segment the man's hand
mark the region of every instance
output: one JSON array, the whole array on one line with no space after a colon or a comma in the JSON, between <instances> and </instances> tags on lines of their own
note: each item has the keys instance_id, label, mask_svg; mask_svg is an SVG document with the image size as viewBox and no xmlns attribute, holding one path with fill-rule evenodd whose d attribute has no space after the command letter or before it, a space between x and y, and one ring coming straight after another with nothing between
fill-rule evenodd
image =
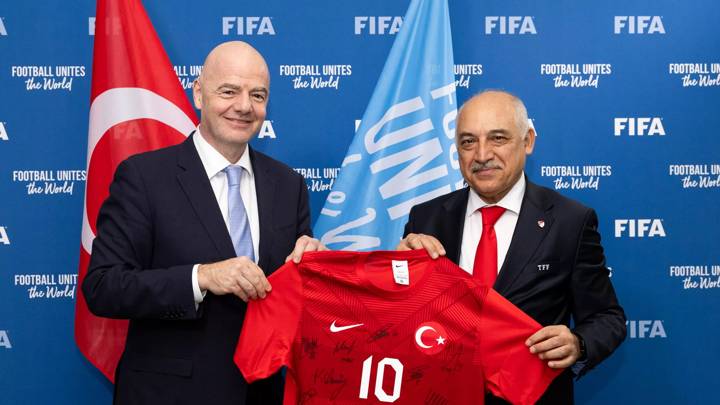
<instances>
[{"instance_id":1,"label":"man's hand","mask_svg":"<svg viewBox=\"0 0 720 405\"><path fill-rule=\"evenodd\" d=\"M271 291L271 287L262 270L252 261L248 258L243 256L229 259L219 262L200 265L197 272L198 284L202 291L208 290L217 295L234 294L246 302L250 299L265 298L266 294Z\"/></svg>"},{"instance_id":2,"label":"man's hand","mask_svg":"<svg viewBox=\"0 0 720 405\"><path fill-rule=\"evenodd\" d=\"M424 249L427 251L431 258L436 259L440 256L444 256L446 253L444 248L437 238L429 235L409 233L404 239L402 239L396 248L396 250L401 251L420 249Z\"/></svg>"},{"instance_id":3,"label":"man's hand","mask_svg":"<svg viewBox=\"0 0 720 405\"><path fill-rule=\"evenodd\" d=\"M543 328L534 334L526 341L526 345L530 348L530 352L537 355L542 360L547 360L549 368L566 368L572 366L580 356L580 346L578 337L572 333L568 327L564 325L552 325Z\"/></svg>"},{"instance_id":4,"label":"man's hand","mask_svg":"<svg viewBox=\"0 0 720 405\"><path fill-rule=\"evenodd\" d=\"M325 251L330 250L318 240L310 237L306 235L302 235L296 242L295 247L291 253L286 257L285 262L292 260L294 263L299 264L302 258L303 252L316 251Z\"/></svg>"}]
</instances>

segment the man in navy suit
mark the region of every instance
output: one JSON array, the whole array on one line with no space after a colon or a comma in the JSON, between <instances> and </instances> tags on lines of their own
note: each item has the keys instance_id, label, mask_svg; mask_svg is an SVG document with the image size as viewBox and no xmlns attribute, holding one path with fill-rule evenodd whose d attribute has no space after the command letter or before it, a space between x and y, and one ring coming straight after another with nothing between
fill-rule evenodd
<instances>
[{"instance_id":1,"label":"man in navy suit","mask_svg":"<svg viewBox=\"0 0 720 405\"><path fill-rule=\"evenodd\" d=\"M206 59L201 75L193 86L194 103L202 111L201 125L182 144L130 157L118 166L108 197L100 210L89 270L82 287L90 310L96 315L130 320L126 345L116 373L115 404L272 404L281 402L282 384L278 376L249 387L232 361L248 299L261 299L272 292L266 276L289 259L299 262L303 251L325 249L311 235L307 188L303 178L288 167L250 148L247 143L257 134L265 118L269 89L269 70L263 58L254 48L243 42L227 42L213 49Z\"/></svg>"},{"instance_id":2,"label":"man in navy suit","mask_svg":"<svg viewBox=\"0 0 720 405\"><path fill-rule=\"evenodd\" d=\"M475 253L486 252L479 245L484 226L493 227L492 267L493 288L545 327L529 337L526 343L531 351L553 368L567 369L551 385L538 403L545 404L573 404L573 374L580 376L609 356L626 337L625 316L618 302L610 280L597 228L598 220L594 210L529 181L523 173L526 156L533 151L535 132L529 127L526 108L520 99L506 92L487 91L474 96L463 105L457 117L456 136L460 169L469 187L451 193L413 207L405 228L405 235L397 249L403 250L425 248L433 258L443 254L472 274L478 267ZM487 211L498 211L497 221L484 223L482 209L494 206ZM487 395L486 404L502 404L503 400ZM569 329L571 317L575 325Z\"/></svg>"}]
</instances>

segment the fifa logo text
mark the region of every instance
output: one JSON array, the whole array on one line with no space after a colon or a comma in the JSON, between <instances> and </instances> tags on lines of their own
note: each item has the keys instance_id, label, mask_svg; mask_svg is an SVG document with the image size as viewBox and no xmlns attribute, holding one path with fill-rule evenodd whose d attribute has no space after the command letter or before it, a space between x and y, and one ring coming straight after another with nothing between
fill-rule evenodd
<instances>
[{"instance_id":1,"label":"fifa logo text","mask_svg":"<svg viewBox=\"0 0 720 405\"><path fill-rule=\"evenodd\" d=\"M242 17L232 17L226 16L222 18L222 31L223 35L232 35L233 33L237 35L276 35L276 33L270 17L265 16L263 17L252 16Z\"/></svg>"},{"instance_id":2,"label":"fifa logo text","mask_svg":"<svg viewBox=\"0 0 720 405\"><path fill-rule=\"evenodd\" d=\"M614 118L614 136L620 136L624 134L631 136L650 136L657 135L664 136L666 133L662 123L662 119L658 117L630 117L626 118Z\"/></svg>"},{"instance_id":3,"label":"fifa logo text","mask_svg":"<svg viewBox=\"0 0 720 405\"><path fill-rule=\"evenodd\" d=\"M517 34L521 35L526 34L537 34L532 16L485 16L485 35L498 34L504 35L507 34Z\"/></svg>"},{"instance_id":4,"label":"fifa logo text","mask_svg":"<svg viewBox=\"0 0 720 405\"><path fill-rule=\"evenodd\" d=\"M615 219L615 237L618 238L625 236L632 238L653 237L665 237L666 233L664 229L662 221L659 219Z\"/></svg>"},{"instance_id":5,"label":"fifa logo text","mask_svg":"<svg viewBox=\"0 0 720 405\"><path fill-rule=\"evenodd\" d=\"M398 16L354 16L354 31L355 35L367 34L372 35L393 35L397 33L402 25L403 21L402 17Z\"/></svg>"},{"instance_id":6,"label":"fifa logo text","mask_svg":"<svg viewBox=\"0 0 720 405\"><path fill-rule=\"evenodd\" d=\"M666 34L665 29L660 16L614 16L614 34L620 34L624 33L631 34Z\"/></svg>"}]
</instances>

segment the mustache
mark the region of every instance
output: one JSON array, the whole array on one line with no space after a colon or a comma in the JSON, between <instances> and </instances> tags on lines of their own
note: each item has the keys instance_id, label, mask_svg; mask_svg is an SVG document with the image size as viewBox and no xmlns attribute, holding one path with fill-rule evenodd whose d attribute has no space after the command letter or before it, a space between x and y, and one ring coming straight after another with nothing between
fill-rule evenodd
<instances>
[{"instance_id":1,"label":"mustache","mask_svg":"<svg viewBox=\"0 0 720 405\"><path fill-rule=\"evenodd\" d=\"M481 170L492 169L501 169L501 166L496 162L492 160L490 160L483 163L478 162L474 160L470 168L472 173L475 173Z\"/></svg>"}]
</instances>

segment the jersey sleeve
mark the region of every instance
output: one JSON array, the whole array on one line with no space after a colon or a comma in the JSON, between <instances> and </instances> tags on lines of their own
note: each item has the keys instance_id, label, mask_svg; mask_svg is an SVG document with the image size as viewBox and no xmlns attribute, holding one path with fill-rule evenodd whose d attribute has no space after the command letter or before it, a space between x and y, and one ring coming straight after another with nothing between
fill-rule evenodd
<instances>
[{"instance_id":1,"label":"jersey sleeve","mask_svg":"<svg viewBox=\"0 0 720 405\"><path fill-rule=\"evenodd\" d=\"M249 302L241 332L234 356L234 361L247 381L250 382L270 376L281 367L289 364L292 346L298 326L302 309L302 280L297 266L292 262L288 262L272 274L268 279L272 287L271 291L265 299L254 300Z\"/></svg>"},{"instance_id":2,"label":"jersey sleeve","mask_svg":"<svg viewBox=\"0 0 720 405\"><path fill-rule=\"evenodd\" d=\"M476 294L484 296L480 313L481 330L485 331L480 335L480 360L485 378L486 390L505 399L513 404L533 404L540 398L554 378L563 371L550 368L546 363L530 352L524 342L542 326L491 288L475 288Z\"/></svg>"}]
</instances>

